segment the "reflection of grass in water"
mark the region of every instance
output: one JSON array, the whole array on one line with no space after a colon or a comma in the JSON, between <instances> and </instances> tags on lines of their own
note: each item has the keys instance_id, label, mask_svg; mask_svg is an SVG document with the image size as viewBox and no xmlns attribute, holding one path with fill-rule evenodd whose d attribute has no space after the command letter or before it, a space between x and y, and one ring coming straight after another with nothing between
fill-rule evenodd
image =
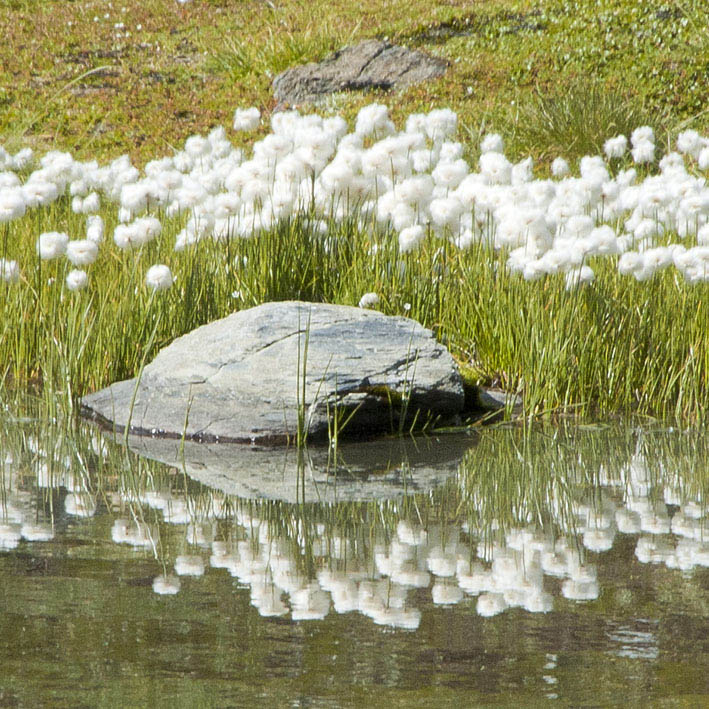
<instances>
[{"instance_id":1,"label":"reflection of grass in water","mask_svg":"<svg viewBox=\"0 0 709 709\"><path fill-rule=\"evenodd\" d=\"M181 526L161 525L162 515L146 503L148 493L161 492L183 502L190 520L214 526L214 538L233 542L251 537L239 520L265 526L268 539L284 540L303 574L312 577L325 549L338 565L352 558L370 558L375 545L392 541L402 520L414 528L438 530L442 536L466 523L471 543L500 541L510 529L532 527L550 537L575 534L579 505L602 512L604 489L628 498L634 474L646 482L650 502L663 502L668 489L680 500L692 499L703 505L709 491L709 477L706 469L709 441L703 431L684 432L613 427L487 428L461 463L456 484L450 482L431 492L407 495L400 499L324 504L229 498L192 480L181 470L141 457L103 438L94 428L82 426L70 431L34 416L25 416L20 423L4 417L0 425L0 458L4 495L11 478L3 472L8 465L21 472L16 479L31 488L37 470L44 465L45 477L57 487L68 473L82 492L113 513L150 526L155 532L152 552L165 563L186 548ZM37 506L52 518L56 499L49 486L37 492Z\"/></svg>"},{"instance_id":2,"label":"reflection of grass in water","mask_svg":"<svg viewBox=\"0 0 709 709\"><path fill-rule=\"evenodd\" d=\"M630 494L629 467L635 461L645 469L651 502L662 500L664 485L676 486L681 497L705 500L709 483L705 462L709 453L705 432L696 431L679 434L662 429L656 431L624 427L599 426L582 428L562 425L556 428L498 428L485 430L478 445L467 454L459 470L460 507L471 529L479 529L483 538L493 540L511 528L532 525L555 532L573 532L576 526L575 509L579 504L587 504L592 510L601 508L601 489L611 484L625 496Z\"/></svg>"}]
</instances>

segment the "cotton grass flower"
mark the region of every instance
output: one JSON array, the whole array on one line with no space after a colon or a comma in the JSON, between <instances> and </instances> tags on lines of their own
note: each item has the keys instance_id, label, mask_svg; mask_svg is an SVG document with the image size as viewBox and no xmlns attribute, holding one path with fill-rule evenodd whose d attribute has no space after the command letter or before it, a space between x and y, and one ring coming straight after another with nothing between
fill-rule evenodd
<instances>
[{"instance_id":1,"label":"cotton grass flower","mask_svg":"<svg viewBox=\"0 0 709 709\"><path fill-rule=\"evenodd\" d=\"M99 211L100 205L100 200L99 196L95 191L83 198L78 196L73 198L72 203L72 212L79 214L93 214Z\"/></svg>"},{"instance_id":2,"label":"cotton grass flower","mask_svg":"<svg viewBox=\"0 0 709 709\"><path fill-rule=\"evenodd\" d=\"M709 246L709 223L708 223L699 228L696 236L698 245Z\"/></svg>"},{"instance_id":3,"label":"cotton grass flower","mask_svg":"<svg viewBox=\"0 0 709 709\"><path fill-rule=\"evenodd\" d=\"M479 615L486 617L491 617L497 615L505 610L508 606L502 594L496 593L483 593L478 598L476 609Z\"/></svg>"},{"instance_id":4,"label":"cotton grass flower","mask_svg":"<svg viewBox=\"0 0 709 709\"><path fill-rule=\"evenodd\" d=\"M373 292L368 292L363 295L358 303L358 307L365 309L369 308L373 308L379 304L380 300L379 296Z\"/></svg>"},{"instance_id":5,"label":"cotton grass flower","mask_svg":"<svg viewBox=\"0 0 709 709\"><path fill-rule=\"evenodd\" d=\"M448 189L453 189L458 186L463 179L469 174L469 166L464 160L459 159L451 162L439 162L433 171L432 176L436 184L444 187Z\"/></svg>"},{"instance_id":6,"label":"cotton grass flower","mask_svg":"<svg viewBox=\"0 0 709 709\"><path fill-rule=\"evenodd\" d=\"M619 259L617 267L619 272L623 275L630 275L641 271L643 267L643 259L642 254L633 251L629 251L622 254Z\"/></svg>"},{"instance_id":7,"label":"cotton grass flower","mask_svg":"<svg viewBox=\"0 0 709 709\"><path fill-rule=\"evenodd\" d=\"M13 169L19 171L24 170L29 167L34 160L34 151L30 148L23 148L12 157L10 162Z\"/></svg>"},{"instance_id":8,"label":"cotton grass flower","mask_svg":"<svg viewBox=\"0 0 709 709\"><path fill-rule=\"evenodd\" d=\"M197 555L179 555L175 560L174 568L176 573L180 576L203 576L205 572L205 563L202 557Z\"/></svg>"},{"instance_id":9,"label":"cotton grass flower","mask_svg":"<svg viewBox=\"0 0 709 709\"><path fill-rule=\"evenodd\" d=\"M552 163L551 167L552 175L557 178L564 177L570 174L570 169L568 164L566 160L561 157L557 157Z\"/></svg>"},{"instance_id":10,"label":"cotton grass flower","mask_svg":"<svg viewBox=\"0 0 709 709\"><path fill-rule=\"evenodd\" d=\"M22 193L27 207L35 208L41 206L47 206L56 200L59 195L59 189L55 183L36 176L35 172L32 177L22 186Z\"/></svg>"},{"instance_id":11,"label":"cotton grass flower","mask_svg":"<svg viewBox=\"0 0 709 709\"><path fill-rule=\"evenodd\" d=\"M512 169L512 165L503 154L496 152L486 152L481 155L479 160L481 172L487 179L490 184L509 184L511 180Z\"/></svg>"},{"instance_id":12,"label":"cotton grass flower","mask_svg":"<svg viewBox=\"0 0 709 709\"><path fill-rule=\"evenodd\" d=\"M17 261L3 258L0 258L0 280L10 283L16 283L20 278L20 270Z\"/></svg>"},{"instance_id":13,"label":"cotton grass flower","mask_svg":"<svg viewBox=\"0 0 709 709\"><path fill-rule=\"evenodd\" d=\"M161 232L162 228L161 224L157 218L148 216L140 218L129 224L119 224L114 231L114 241L119 248L125 249L136 248L148 243L157 237Z\"/></svg>"},{"instance_id":14,"label":"cotton grass flower","mask_svg":"<svg viewBox=\"0 0 709 709\"><path fill-rule=\"evenodd\" d=\"M622 158L626 151L628 143L627 138L623 135L619 135L604 142L604 152L609 159L617 159Z\"/></svg>"},{"instance_id":15,"label":"cotton grass flower","mask_svg":"<svg viewBox=\"0 0 709 709\"><path fill-rule=\"evenodd\" d=\"M66 247L66 256L71 263L76 266L84 266L92 264L96 260L98 253L98 246L94 241L87 239L77 240L69 241Z\"/></svg>"},{"instance_id":16,"label":"cotton grass flower","mask_svg":"<svg viewBox=\"0 0 709 709\"><path fill-rule=\"evenodd\" d=\"M86 238L96 244L100 244L104 238L104 221L100 215L91 215L87 217L86 234Z\"/></svg>"},{"instance_id":17,"label":"cotton grass flower","mask_svg":"<svg viewBox=\"0 0 709 709\"><path fill-rule=\"evenodd\" d=\"M680 153L688 154L689 155L696 159L704 146L705 142L697 131L693 130L686 130L679 134L676 141L677 149Z\"/></svg>"},{"instance_id":18,"label":"cotton grass flower","mask_svg":"<svg viewBox=\"0 0 709 709\"><path fill-rule=\"evenodd\" d=\"M431 175L416 175L403 180L396 186L395 191L397 198L413 206L421 207L427 204L431 199L434 187L434 183Z\"/></svg>"},{"instance_id":19,"label":"cotton grass flower","mask_svg":"<svg viewBox=\"0 0 709 709\"><path fill-rule=\"evenodd\" d=\"M504 140L498 133L489 133L485 135L480 144L480 149L482 153L491 152L504 153Z\"/></svg>"},{"instance_id":20,"label":"cotton grass flower","mask_svg":"<svg viewBox=\"0 0 709 709\"><path fill-rule=\"evenodd\" d=\"M18 176L14 172L6 171L4 172L0 172L0 189L7 188L20 187L21 182Z\"/></svg>"},{"instance_id":21,"label":"cotton grass flower","mask_svg":"<svg viewBox=\"0 0 709 709\"><path fill-rule=\"evenodd\" d=\"M573 269L567 272L565 283L566 290L573 290L593 281L595 279L595 275L592 269L588 265L584 265L579 268Z\"/></svg>"},{"instance_id":22,"label":"cotton grass flower","mask_svg":"<svg viewBox=\"0 0 709 709\"><path fill-rule=\"evenodd\" d=\"M641 126L634 130L631 135L631 143L634 147L641 143L648 142L654 144L655 140L654 130L649 126Z\"/></svg>"},{"instance_id":23,"label":"cotton grass flower","mask_svg":"<svg viewBox=\"0 0 709 709\"><path fill-rule=\"evenodd\" d=\"M702 148L697 157L697 162L699 169L704 170L709 170L709 145L706 147Z\"/></svg>"},{"instance_id":24,"label":"cotton grass flower","mask_svg":"<svg viewBox=\"0 0 709 709\"><path fill-rule=\"evenodd\" d=\"M66 233L60 232L45 232L40 235L37 244L37 252L41 259L45 260L49 260L57 258L65 254L69 241L69 237Z\"/></svg>"},{"instance_id":25,"label":"cotton grass flower","mask_svg":"<svg viewBox=\"0 0 709 709\"><path fill-rule=\"evenodd\" d=\"M425 229L420 225L414 225L401 230L398 237L399 245L399 249L401 253L408 253L418 248L425 238Z\"/></svg>"},{"instance_id":26,"label":"cotton grass flower","mask_svg":"<svg viewBox=\"0 0 709 709\"><path fill-rule=\"evenodd\" d=\"M511 175L511 181L513 185L527 184L533 181L533 160L530 156L512 166Z\"/></svg>"},{"instance_id":27,"label":"cotton grass flower","mask_svg":"<svg viewBox=\"0 0 709 709\"><path fill-rule=\"evenodd\" d=\"M457 128L457 114L449 109L446 108L442 109L435 109L428 113L426 117L425 126L426 133L431 140L435 142L442 142L446 139L454 136Z\"/></svg>"},{"instance_id":28,"label":"cotton grass flower","mask_svg":"<svg viewBox=\"0 0 709 709\"><path fill-rule=\"evenodd\" d=\"M376 138L381 138L394 132L396 128L389 118L388 108L380 104L370 104L360 109L357 115L355 127L355 133L360 136L365 137L372 135Z\"/></svg>"},{"instance_id":29,"label":"cotton grass flower","mask_svg":"<svg viewBox=\"0 0 709 709\"><path fill-rule=\"evenodd\" d=\"M180 581L176 576L170 575L162 575L154 578L152 587L154 592L159 595L174 595L179 592L181 585Z\"/></svg>"},{"instance_id":30,"label":"cotton grass flower","mask_svg":"<svg viewBox=\"0 0 709 709\"><path fill-rule=\"evenodd\" d=\"M21 217L25 214L27 206L22 189L18 187L10 188L0 189L0 223L12 221Z\"/></svg>"},{"instance_id":31,"label":"cotton grass flower","mask_svg":"<svg viewBox=\"0 0 709 709\"><path fill-rule=\"evenodd\" d=\"M150 267L147 271L145 281L147 286L156 291L169 289L174 284L174 279L171 270L167 265L161 264L157 264Z\"/></svg>"},{"instance_id":32,"label":"cotton grass flower","mask_svg":"<svg viewBox=\"0 0 709 709\"><path fill-rule=\"evenodd\" d=\"M78 269L73 269L67 274L65 282L68 289L72 291L79 291L86 287L88 283L88 276L85 271Z\"/></svg>"},{"instance_id":33,"label":"cotton grass flower","mask_svg":"<svg viewBox=\"0 0 709 709\"><path fill-rule=\"evenodd\" d=\"M244 131L246 132L254 130L260 125L260 111L255 107L244 109L236 109L233 119L233 129L236 131Z\"/></svg>"},{"instance_id":34,"label":"cotton grass flower","mask_svg":"<svg viewBox=\"0 0 709 709\"><path fill-rule=\"evenodd\" d=\"M641 141L634 146L631 152L634 162L640 164L650 163L654 161L655 157L655 144L648 141Z\"/></svg>"}]
</instances>

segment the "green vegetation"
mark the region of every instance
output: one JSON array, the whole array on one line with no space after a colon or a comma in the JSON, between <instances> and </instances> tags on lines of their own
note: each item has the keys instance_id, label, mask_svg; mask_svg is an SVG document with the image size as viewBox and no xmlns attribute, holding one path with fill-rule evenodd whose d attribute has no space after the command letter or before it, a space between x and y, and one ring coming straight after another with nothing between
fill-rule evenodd
<instances>
[{"instance_id":1,"label":"green vegetation","mask_svg":"<svg viewBox=\"0 0 709 709\"><path fill-rule=\"evenodd\" d=\"M547 163L560 153L571 162L600 147L605 138L643 123L653 125L661 148L687 126L706 131L707 9L703 2L513 2L493 0L471 8L461 3L373 2L365 18L352 3L175 2L65 3L23 1L0 7L0 29L6 39L0 50L0 142L12 151L24 146L70 150L76 157L107 159L127 151L139 164L181 145L185 137L228 122L235 106L259 105L267 116L274 103L269 90L273 76L292 63L318 59L344 43L376 36L422 48L452 62L443 79L390 95L336 95L322 110L351 119L362 105L374 99L389 102L397 122L412 112L446 106L458 112L469 157L476 158L480 136L493 128L504 134L510 158L533 155L537 174L546 175ZM465 251L429 238L416 254L400 254L395 235L356 221L327 224L327 238L321 237L307 215L279 225L256 239L203 243L176 254L171 247L185 219L161 214L162 238L133 252L106 245L107 256L91 267L89 288L72 293L62 284L70 267L63 261L40 262L34 250L38 233L54 228L80 236L85 224L65 196L52 206L0 227L0 255L22 263L22 284L0 283L0 372L9 400L29 383L40 383L58 408L70 414L81 394L135 373L141 362L178 335L229 312L269 300L296 299L356 304L364 292L377 291L383 312L410 315L433 329L474 379L523 393L528 414L573 413L586 417L638 413L690 422L700 420L709 404L706 284L689 286L667 269L645 284L621 277L607 260L589 261L597 276L592 288L567 291L561 275L529 283L505 270L505 256L480 243ZM154 293L143 282L148 266L168 262L177 279L172 290ZM107 236L117 224L114 212L103 208Z\"/></svg>"},{"instance_id":2,"label":"green vegetation","mask_svg":"<svg viewBox=\"0 0 709 709\"><path fill-rule=\"evenodd\" d=\"M269 86L274 75L293 63L317 60L345 43L376 36L411 45L447 59L452 64L443 79L389 96L396 118L446 105L458 113L462 123L475 132L481 124L510 136L519 128L519 137L510 143L511 155L541 157L559 148L569 160L581 156L586 148L582 142L554 144L530 124L529 108L540 99L563 100L569 85L591 76L615 101L611 111L652 117L653 127L675 133L681 126L704 130L709 124L706 108L708 71L707 6L702 0L635 2L631 0L545 0L540 3L492 0L482 3L432 3L421 0L374 1L367 4L367 13L347 0L328 2L197 0L181 5L172 0L124 1L111 4L94 0L67 3L26 0L1 4L0 30L4 39L0 54L0 143L13 147L29 144L39 149L60 148L80 157L106 159L128 151L139 162L180 144L187 136L226 122L236 106L257 105L268 112L274 105ZM348 119L373 96L339 95L332 105Z\"/></svg>"},{"instance_id":3,"label":"green vegetation","mask_svg":"<svg viewBox=\"0 0 709 709\"><path fill-rule=\"evenodd\" d=\"M619 276L612 262L590 259L597 276L593 286L567 292L563 274L529 282L505 269L505 258L482 243L463 251L446 242L430 239L414 254L399 254L395 235L359 230L352 224L330 224L326 240L303 220L287 222L255 239L200 242L180 252L173 251L177 220L166 219L162 238L127 253L107 241L108 254L91 266L88 288L72 293L63 283L71 265L64 260L40 261L35 252L37 218L77 233L84 228L64 198L44 213L28 216L0 234L2 248L23 263L37 263L36 272L19 284L0 283L0 355L7 387L37 381L48 387L48 396L70 410L77 397L116 380L133 376L143 361L180 334L235 310L274 300L297 299L356 305L362 293L373 289L380 295L382 312L411 316L434 330L462 364L477 371L477 380L523 393L528 414L565 412L587 417L634 413L698 421L709 404L709 353L705 285L690 286L669 269L655 275L650 283ZM170 290L154 292L144 283L146 268L157 262L170 263L177 282Z\"/></svg>"}]
</instances>

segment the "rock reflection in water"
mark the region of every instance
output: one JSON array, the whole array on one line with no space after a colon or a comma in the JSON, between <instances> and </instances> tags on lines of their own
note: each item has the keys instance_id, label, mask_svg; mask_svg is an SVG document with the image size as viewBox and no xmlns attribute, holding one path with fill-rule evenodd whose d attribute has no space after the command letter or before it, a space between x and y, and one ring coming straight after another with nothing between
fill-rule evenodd
<instances>
[{"instance_id":1,"label":"rock reflection in water","mask_svg":"<svg viewBox=\"0 0 709 709\"><path fill-rule=\"evenodd\" d=\"M274 499L289 502L336 502L384 499L429 490L438 486L455 474L465 453L474 445L476 437L472 435L457 435L435 438L402 436L366 441L341 443L336 449L325 447L298 449L281 447L273 448L232 444L213 444L162 438L130 436L128 442L131 450L140 455L175 467L209 487L240 498Z\"/></svg>"}]
</instances>

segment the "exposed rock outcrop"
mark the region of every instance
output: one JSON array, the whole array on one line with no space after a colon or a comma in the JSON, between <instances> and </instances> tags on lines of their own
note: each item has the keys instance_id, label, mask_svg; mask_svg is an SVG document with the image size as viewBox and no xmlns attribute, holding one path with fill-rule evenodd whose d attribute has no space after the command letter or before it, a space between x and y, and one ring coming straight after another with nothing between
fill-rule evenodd
<instances>
[{"instance_id":1,"label":"exposed rock outcrop","mask_svg":"<svg viewBox=\"0 0 709 709\"><path fill-rule=\"evenodd\" d=\"M328 94L349 90L388 89L403 87L442 76L448 66L446 61L418 51L376 40L366 40L356 45L343 48L321 62L291 68L278 75L273 82L274 96L282 104L295 105L308 102L312 104Z\"/></svg>"},{"instance_id":2,"label":"exposed rock outcrop","mask_svg":"<svg viewBox=\"0 0 709 709\"><path fill-rule=\"evenodd\" d=\"M413 320L347 306L294 302L277 302L238 312L188 333L167 346L144 368L140 379L125 380L82 398L84 412L118 429L141 434L246 443L279 444L296 440L299 432L312 440L325 440L338 430L338 435L373 435L437 419L447 420L464 410L463 384L456 365L447 349L435 340L432 332Z\"/></svg>"}]
</instances>

